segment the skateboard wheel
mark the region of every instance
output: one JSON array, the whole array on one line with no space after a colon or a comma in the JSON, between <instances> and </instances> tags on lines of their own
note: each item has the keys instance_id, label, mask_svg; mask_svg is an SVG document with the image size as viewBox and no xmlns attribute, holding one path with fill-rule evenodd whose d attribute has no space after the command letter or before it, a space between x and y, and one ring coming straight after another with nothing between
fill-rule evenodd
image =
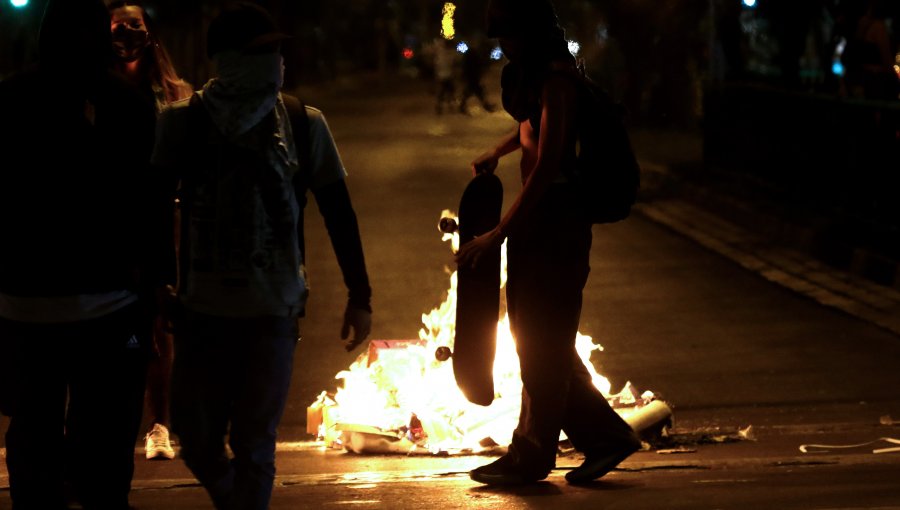
<instances>
[{"instance_id":1,"label":"skateboard wheel","mask_svg":"<svg viewBox=\"0 0 900 510\"><path fill-rule=\"evenodd\" d=\"M451 234L458 231L458 225L457 221L453 218L449 217L442 217L439 222L439 229L441 232Z\"/></svg>"},{"instance_id":2,"label":"skateboard wheel","mask_svg":"<svg viewBox=\"0 0 900 510\"><path fill-rule=\"evenodd\" d=\"M451 358L453 352L446 346L441 346L436 349L435 354L435 358L439 361L443 362Z\"/></svg>"}]
</instances>

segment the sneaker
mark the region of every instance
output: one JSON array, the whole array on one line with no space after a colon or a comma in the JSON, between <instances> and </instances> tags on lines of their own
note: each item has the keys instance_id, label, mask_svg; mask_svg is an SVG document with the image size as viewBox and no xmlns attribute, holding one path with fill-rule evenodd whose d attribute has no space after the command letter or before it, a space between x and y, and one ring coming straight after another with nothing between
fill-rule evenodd
<instances>
[{"instance_id":1,"label":"sneaker","mask_svg":"<svg viewBox=\"0 0 900 510\"><path fill-rule=\"evenodd\" d=\"M163 425L156 423L150 431L145 437L145 455L148 460L158 459L159 460L170 460L175 458L175 452L171 443L168 429Z\"/></svg>"},{"instance_id":2,"label":"sneaker","mask_svg":"<svg viewBox=\"0 0 900 510\"><path fill-rule=\"evenodd\" d=\"M614 448L593 452L586 452L584 462L578 467L567 473L565 477L568 483L576 485L583 484L587 484L605 475L632 454L641 448L641 441L634 435L630 440L618 445Z\"/></svg>"},{"instance_id":3,"label":"sneaker","mask_svg":"<svg viewBox=\"0 0 900 510\"><path fill-rule=\"evenodd\" d=\"M472 480L483 484L497 486L511 486L532 484L544 479L548 475L540 476L527 474L514 464L508 456L503 456L493 462L470 471L470 477Z\"/></svg>"}]
</instances>

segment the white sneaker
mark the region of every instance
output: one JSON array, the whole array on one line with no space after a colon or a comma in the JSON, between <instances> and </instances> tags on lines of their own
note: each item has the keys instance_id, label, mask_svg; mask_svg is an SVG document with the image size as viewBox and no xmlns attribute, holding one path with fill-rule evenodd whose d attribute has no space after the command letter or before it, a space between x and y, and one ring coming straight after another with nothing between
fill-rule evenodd
<instances>
[{"instance_id":1,"label":"white sneaker","mask_svg":"<svg viewBox=\"0 0 900 510\"><path fill-rule=\"evenodd\" d=\"M156 423L150 431L145 437L145 455L148 460L156 459L163 460L172 460L175 456L175 452L171 444L168 429L163 425Z\"/></svg>"}]
</instances>

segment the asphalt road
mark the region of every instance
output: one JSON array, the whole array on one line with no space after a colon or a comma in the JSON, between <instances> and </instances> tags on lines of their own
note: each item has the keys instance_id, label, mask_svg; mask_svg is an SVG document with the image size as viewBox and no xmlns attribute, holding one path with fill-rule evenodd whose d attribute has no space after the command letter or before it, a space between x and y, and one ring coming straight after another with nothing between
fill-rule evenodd
<instances>
[{"instance_id":1,"label":"asphalt road","mask_svg":"<svg viewBox=\"0 0 900 510\"><path fill-rule=\"evenodd\" d=\"M653 390L675 408L675 436L683 439L683 453L639 452L593 487L570 487L561 479L565 469L578 464L578 456L562 458L547 483L515 491L484 488L467 480L466 471L490 459L480 457L362 456L318 448L310 443L281 446L273 508L492 508L783 509L900 508L900 453L871 454L888 443L816 454L802 454L797 447L808 443L849 444L900 436L900 426L886 417L900 418L900 338L883 329L784 288L638 213L621 224L596 227L581 329L606 348L592 359L616 389L630 381L641 390ZM454 209L470 175L469 162L514 126L504 114L435 115L427 86L412 80L337 84L328 89L302 90L305 100L324 109L350 175L348 183L360 223L374 295L373 339L417 339L422 314L441 304L448 288L452 257L436 228L442 209ZM312 293L296 358L290 398L281 431L283 441L305 441L306 408L322 390L335 390L334 374L348 367L359 352L345 353L338 334L346 293L322 223L312 205L306 218ZM139 459L132 502L140 509L211 508L180 462L150 463ZM662 159L678 134L639 137L639 153ZM519 188L515 161L509 160L498 169L506 190L507 205ZM753 440L716 443L749 425ZM9 507L8 495L0 491L0 509ZM0 487L7 483L0 467Z\"/></svg>"}]
</instances>

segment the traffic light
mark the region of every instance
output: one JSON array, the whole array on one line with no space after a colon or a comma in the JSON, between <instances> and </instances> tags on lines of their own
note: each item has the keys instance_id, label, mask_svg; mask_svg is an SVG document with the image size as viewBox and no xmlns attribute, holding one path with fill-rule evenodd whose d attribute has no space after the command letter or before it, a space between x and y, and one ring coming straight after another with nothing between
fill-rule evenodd
<instances>
[{"instance_id":1,"label":"traffic light","mask_svg":"<svg viewBox=\"0 0 900 510\"><path fill-rule=\"evenodd\" d=\"M27 6L29 2L29 0L9 0L11 5L15 8L19 9L23 8Z\"/></svg>"}]
</instances>

